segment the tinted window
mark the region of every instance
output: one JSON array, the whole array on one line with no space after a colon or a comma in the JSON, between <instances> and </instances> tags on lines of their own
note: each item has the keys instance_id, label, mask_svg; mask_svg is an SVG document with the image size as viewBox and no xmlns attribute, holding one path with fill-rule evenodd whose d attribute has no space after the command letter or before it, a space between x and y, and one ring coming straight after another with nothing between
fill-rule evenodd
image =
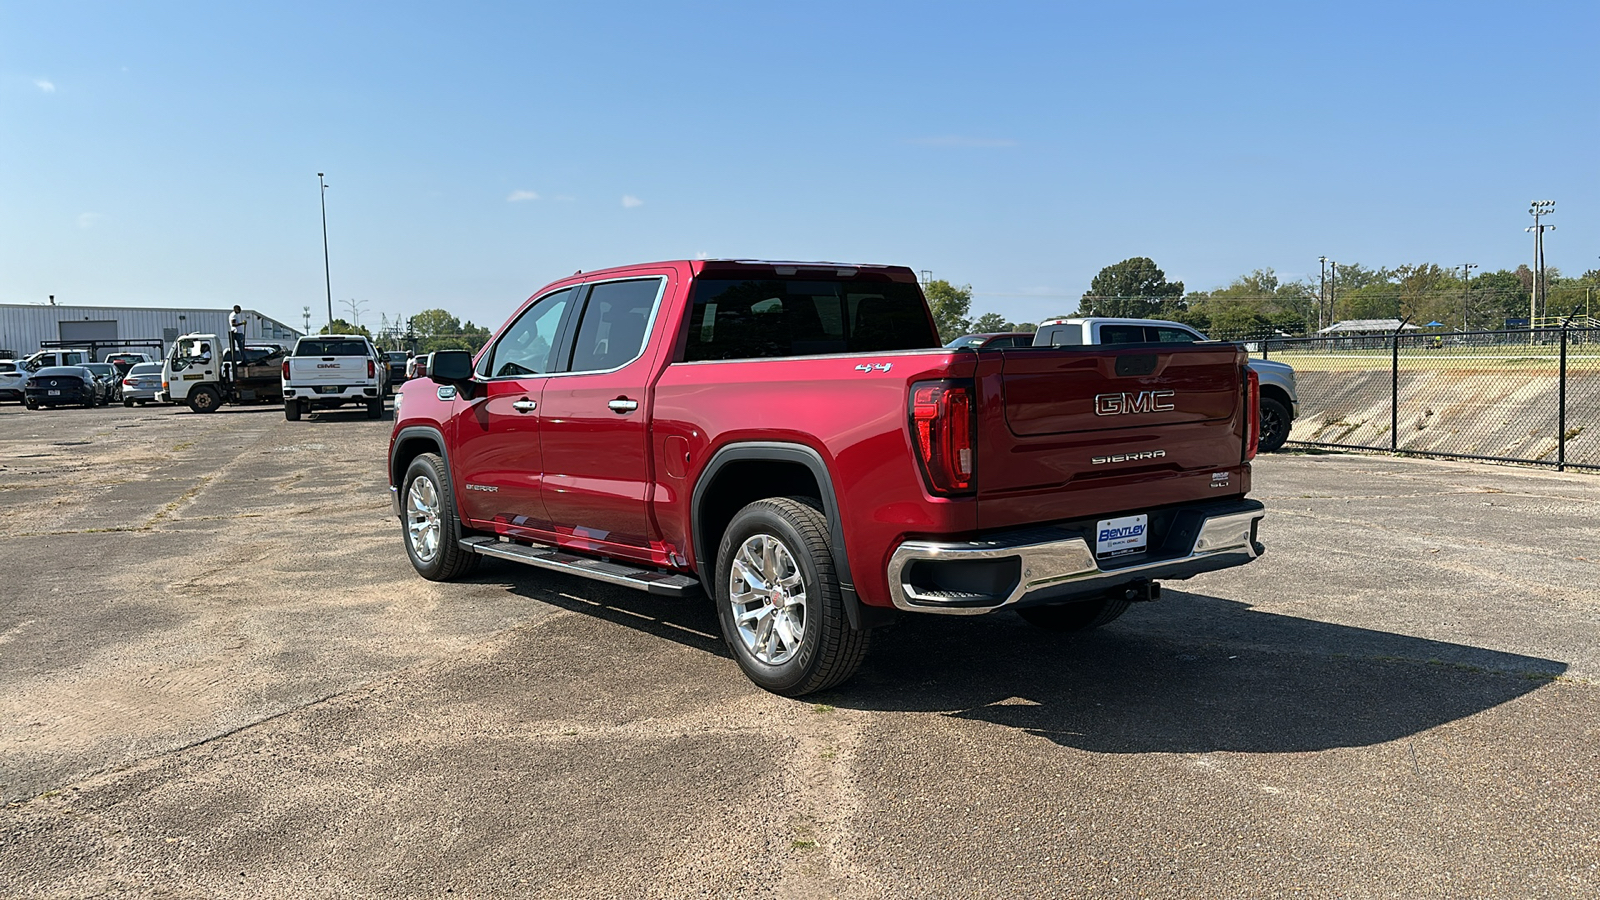
<instances>
[{"instance_id":1,"label":"tinted window","mask_svg":"<svg viewBox=\"0 0 1600 900\"><path fill-rule=\"evenodd\" d=\"M1059 325L1043 328L1035 335L1034 344L1038 346L1071 346L1081 344L1081 326L1075 325Z\"/></svg>"},{"instance_id":2,"label":"tinted window","mask_svg":"<svg viewBox=\"0 0 1600 900\"><path fill-rule=\"evenodd\" d=\"M15 363L7 362L0 362L0 373L13 373L17 371L17 367Z\"/></svg>"},{"instance_id":3,"label":"tinted window","mask_svg":"<svg viewBox=\"0 0 1600 900\"><path fill-rule=\"evenodd\" d=\"M544 374L554 371L553 351L558 337L557 332L573 292L570 288L547 295L534 303L506 330L490 352L480 359L479 374L490 377L511 377Z\"/></svg>"},{"instance_id":4,"label":"tinted window","mask_svg":"<svg viewBox=\"0 0 1600 900\"><path fill-rule=\"evenodd\" d=\"M862 353L940 347L940 342L927 313L921 293L915 285L885 282L769 279L705 279L695 282L686 356L688 361L775 357L840 353Z\"/></svg>"},{"instance_id":5,"label":"tinted window","mask_svg":"<svg viewBox=\"0 0 1600 900\"><path fill-rule=\"evenodd\" d=\"M1194 334L1184 329L1165 327L1151 327L1150 331L1154 332L1153 341L1167 343L1192 343L1199 339Z\"/></svg>"},{"instance_id":6,"label":"tinted window","mask_svg":"<svg viewBox=\"0 0 1600 900\"><path fill-rule=\"evenodd\" d=\"M162 368L160 364L152 363L137 363L130 370L130 375L139 375L160 374Z\"/></svg>"},{"instance_id":7,"label":"tinted window","mask_svg":"<svg viewBox=\"0 0 1600 900\"><path fill-rule=\"evenodd\" d=\"M368 356L368 350L365 341L337 338L302 339L296 347L295 355L303 357L313 356L317 357L340 356Z\"/></svg>"},{"instance_id":8,"label":"tinted window","mask_svg":"<svg viewBox=\"0 0 1600 900\"><path fill-rule=\"evenodd\" d=\"M1120 325L1106 324L1100 326L1100 344L1145 343L1148 339L1145 334L1145 328L1141 325Z\"/></svg>"},{"instance_id":9,"label":"tinted window","mask_svg":"<svg viewBox=\"0 0 1600 900\"><path fill-rule=\"evenodd\" d=\"M643 280L612 282L595 285L590 292L575 339L570 372L610 370L621 366L640 356L646 335L646 325L664 279L652 278Z\"/></svg>"}]
</instances>

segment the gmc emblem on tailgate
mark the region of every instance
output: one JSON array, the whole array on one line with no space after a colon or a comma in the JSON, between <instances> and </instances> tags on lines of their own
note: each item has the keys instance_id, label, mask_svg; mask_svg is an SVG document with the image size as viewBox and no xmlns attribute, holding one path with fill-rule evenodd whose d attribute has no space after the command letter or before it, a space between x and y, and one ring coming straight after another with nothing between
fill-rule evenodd
<instances>
[{"instance_id":1,"label":"gmc emblem on tailgate","mask_svg":"<svg viewBox=\"0 0 1600 900\"><path fill-rule=\"evenodd\" d=\"M1163 401L1174 396L1176 392L1169 390L1162 391L1143 391L1136 393L1112 393L1095 395L1095 414L1102 416L1169 411L1175 408L1174 404Z\"/></svg>"}]
</instances>

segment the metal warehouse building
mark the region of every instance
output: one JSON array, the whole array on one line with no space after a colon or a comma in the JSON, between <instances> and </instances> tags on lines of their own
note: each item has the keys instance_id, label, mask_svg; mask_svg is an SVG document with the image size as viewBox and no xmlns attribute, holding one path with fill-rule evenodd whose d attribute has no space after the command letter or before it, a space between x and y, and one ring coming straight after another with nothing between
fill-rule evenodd
<instances>
[{"instance_id":1,"label":"metal warehouse building","mask_svg":"<svg viewBox=\"0 0 1600 900\"><path fill-rule=\"evenodd\" d=\"M114 352L117 341L161 341L166 348L181 334L195 332L227 334L230 309L102 307L28 304L0 304L0 357L22 358L41 348L41 342L56 341L87 344L94 342L97 355ZM251 310L244 310L246 321L246 340L253 343L271 343L290 346L301 333L278 321ZM129 347L150 352L147 346Z\"/></svg>"}]
</instances>

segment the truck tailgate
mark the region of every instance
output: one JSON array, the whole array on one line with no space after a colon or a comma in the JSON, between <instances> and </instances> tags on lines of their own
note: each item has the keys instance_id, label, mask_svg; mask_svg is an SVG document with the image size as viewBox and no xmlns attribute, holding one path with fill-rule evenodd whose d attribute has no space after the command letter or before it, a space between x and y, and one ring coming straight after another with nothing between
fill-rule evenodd
<instances>
[{"instance_id":1,"label":"truck tailgate","mask_svg":"<svg viewBox=\"0 0 1600 900\"><path fill-rule=\"evenodd\" d=\"M331 356L327 357L293 357L289 358L289 384L298 387L311 387L321 385L356 385L368 381L368 359L364 357Z\"/></svg>"},{"instance_id":2,"label":"truck tailgate","mask_svg":"<svg viewBox=\"0 0 1600 900\"><path fill-rule=\"evenodd\" d=\"M976 375L980 395L978 520L983 529L1137 510L1152 506L1222 498L1243 493L1248 487L1243 455L1246 436L1245 354L1232 344L1141 345L1019 349L984 354Z\"/></svg>"}]
</instances>

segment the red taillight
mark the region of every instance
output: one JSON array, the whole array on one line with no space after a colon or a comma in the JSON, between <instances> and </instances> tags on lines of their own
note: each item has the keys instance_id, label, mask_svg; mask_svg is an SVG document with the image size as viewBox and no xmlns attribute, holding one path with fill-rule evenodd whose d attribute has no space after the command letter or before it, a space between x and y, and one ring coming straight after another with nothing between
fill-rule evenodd
<instances>
[{"instance_id":1,"label":"red taillight","mask_svg":"<svg viewBox=\"0 0 1600 900\"><path fill-rule=\"evenodd\" d=\"M375 378L375 361L371 359L367 359L367 378Z\"/></svg>"},{"instance_id":2,"label":"red taillight","mask_svg":"<svg viewBox=\"0 0 1600 900\"><path fill-rule=\"evenodd\" d=\"M124 386L134 386L137 384L133 379L125 378L121 381Z\"/></svg>"},{"instance_id":3,"label":"red taillight","mask_svg":"<svg viewBox=\"0 0 1600 900\"><path fill-rule=\"evenodd\" d=\"M1247 368L1247 401L1246 405L1247 433L1244 461L1249 462L1258 454L1261 428L1261 412L1259 375L1255 370Z\"/></svg>"},{"instance_id":4,"label":"red taillight","mask_svg":"<svg viewBox=\"0 0 1600 900\"><path fill-rule=\"evenodd\" d=\"M281 369L283 380L287 381L290 377L290 366L289 362L286 358L282 363Z\"/></svg>"},{"instance_id":5,"label":"red taillight","mask_svg":"<svg viewBox=\"0 0 1600 900\"><path fill-rule=\"evenodd\" d=\"M910 426L917 456L931 490L941 495L971 492L975 487L974 408L970 384L949 381L917 382L911 387Z\"/></svg>"}]
</instances>

